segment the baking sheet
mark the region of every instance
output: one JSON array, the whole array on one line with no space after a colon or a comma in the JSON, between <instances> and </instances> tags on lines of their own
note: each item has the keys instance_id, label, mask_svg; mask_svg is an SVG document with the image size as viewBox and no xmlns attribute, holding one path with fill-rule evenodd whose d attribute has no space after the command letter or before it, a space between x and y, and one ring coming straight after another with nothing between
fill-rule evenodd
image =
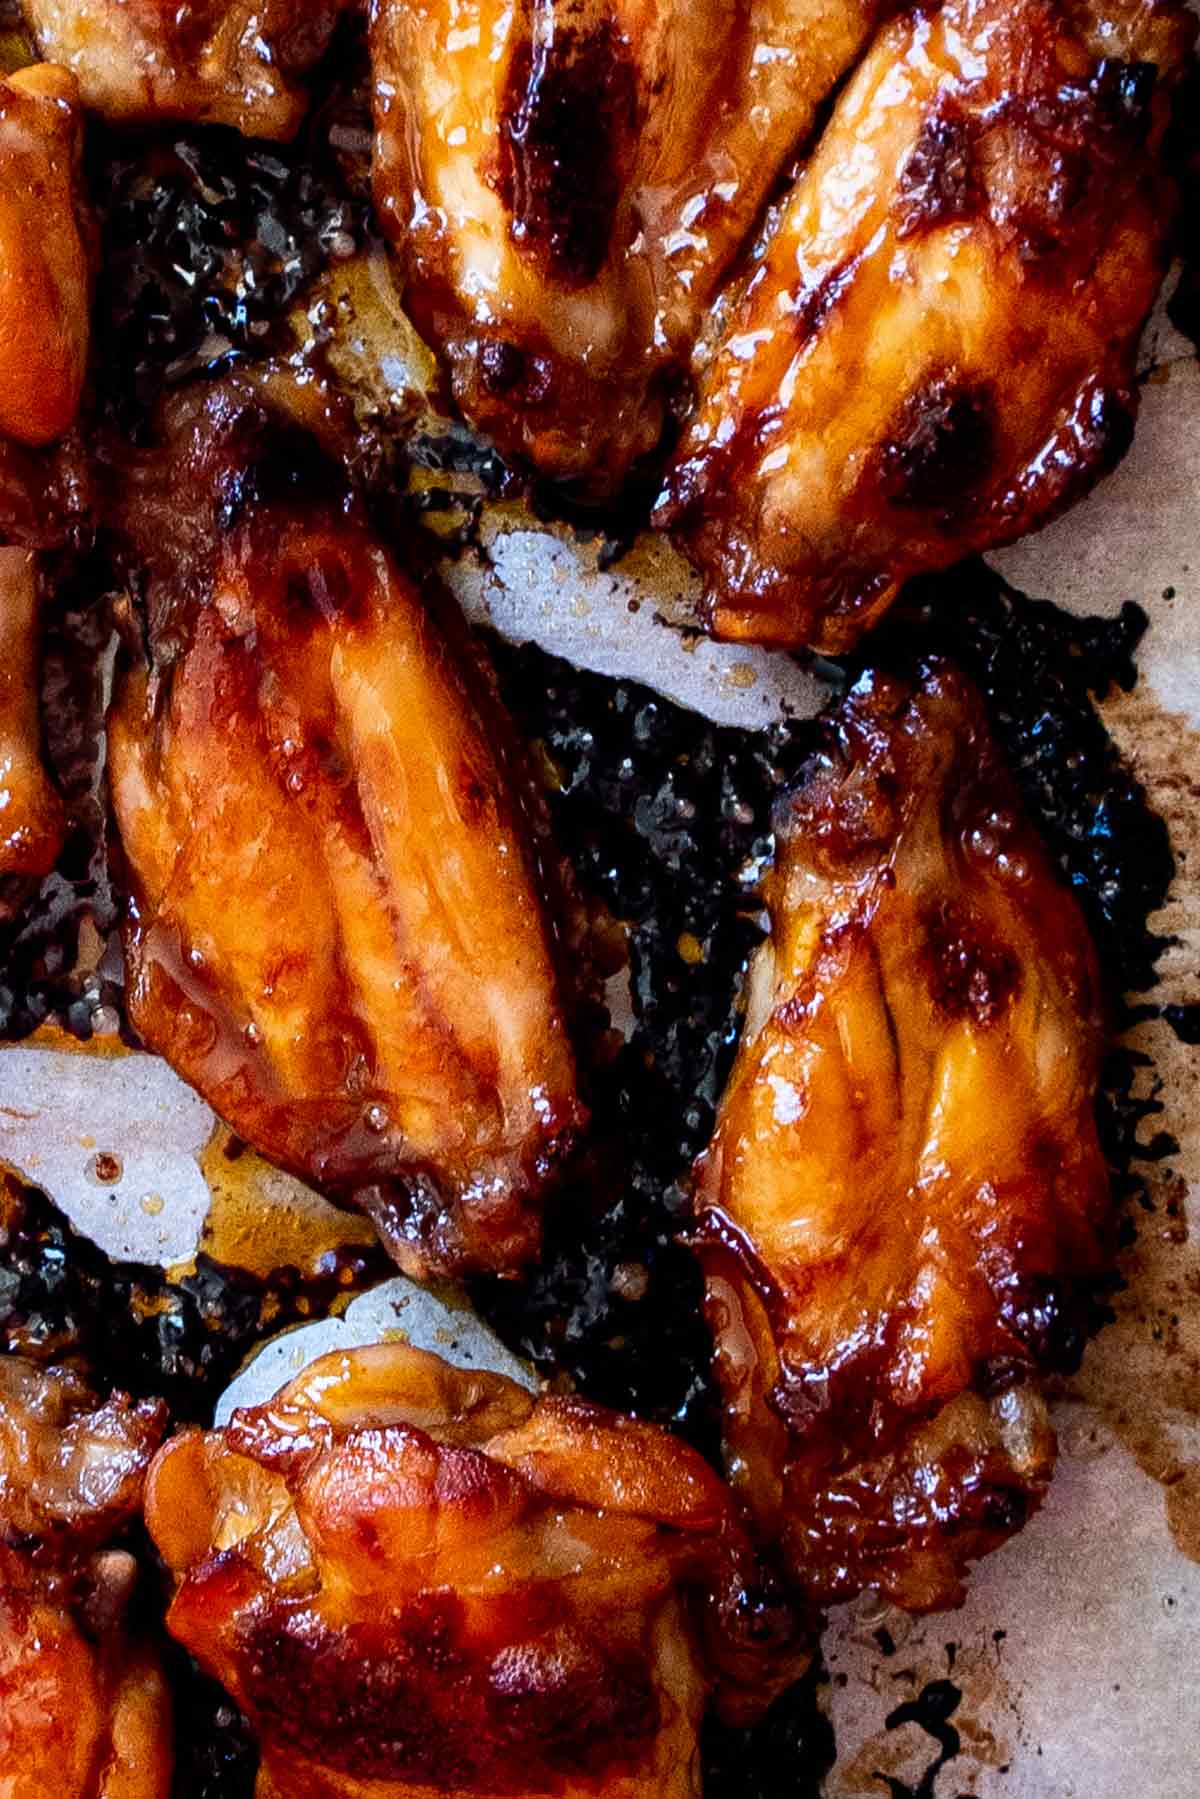
<instances>
[{"instance_id":1,"label":"baking sheet","mask_svg":"<svg viewBox=\"0 0 1200 1799\"><path fill-rule=\"evenodd\" d=\"M825 1644L839 1760L826 1788L831 1799L865 1793L932 1799L1192 1799L1200 1789L1200 1690L1191 1665L1200 1625L1200 1305L1200 1259L1187 1222L1200 1174L1200 1059L1156 1020L1137 1029L1163 1083L1163 1127L1180 1147L1152 1176L1154 1204L1124 1262L1117 1321L1090 1347L1082 1373L1058 1398L1062 1461L1047 1507L1022 1534L978 1569L964 1610L915 1622L866 1599L834 1615ZM1136 692L1106 703L1107 720L1170 823L1181 869L1162 927L1178 939L1163 958L1160 1000L1200 999L1200 622L1195 591L1200 558L1200 365L1159 319L1149 337L1142 427L1127 463L1096 495L1055 527L994 559L1016 586L1081 611L1110 612L1132 597L1152 615ZM447 568L469 614L608 674L632 676L721 721L755 727L818 708L824 696L818 676L793 658L710 643L689 628L696 586L666 546L644 542L614 571L601 568L597 545L539 526L518 508L498 507L483 519L484 557ZM45 1035L3 1054L0 1155L48 1190L81 1230L112 1254L178 1266L195 1254L207 1208L217 1124L206 1107L155 1058L117 1052L86 1056ZM449 1296L428 1300L399 1280L353 1304L344 1319L286 1337L237 1383L237 1400L261 1397L320 1349L392 1332L529 1377ZM260 1168L257 1177L267 1218L323 1203L287 1178Z\"/></svg>"}]
</instances>

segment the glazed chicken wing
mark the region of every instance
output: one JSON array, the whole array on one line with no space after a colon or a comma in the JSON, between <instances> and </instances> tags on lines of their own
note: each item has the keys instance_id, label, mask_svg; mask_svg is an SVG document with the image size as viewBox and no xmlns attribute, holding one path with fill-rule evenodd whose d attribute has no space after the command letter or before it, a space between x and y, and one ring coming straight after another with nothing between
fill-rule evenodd
<instances>
[{"instance_id":1,"label":"glazed chicken wing","mask_svg":"<svg viewBox=\"0 0 1200 1799\"><path fill-rule=\"evenodd\" d=\"M305 79L324 53L347 0L189 0L182 5L176 0L24 0L25 11L43 54L66 65L78 76L85 104L120 124L178 120L230 125L249 135L275 139L289 138L299 126L307 106Z\"/></svg>"},{"instance_id":2,"label":"glazed chicken wing","mask_svg":"<svg viewBox=\"0 0 1200 1799\"><path fill-rule=\"evenodd\" d=\"M0 1358L0 1789L12 1799L167 1799L171 1776L170 1701L161 1672L149 1648L130 1636L122 1621L137 1570L131 1555L121 1549L101 1549L138 1511L148 1460L163 1435L162 1408L113 1398L100 1407L76 1375L44 1369L17 1358Z\"/></svg>"},{"instance_id":3,"label":"glazed chicken wing","mask_svg":"<svg viewBox=\"0 0 1200 1799\"><path fill-rule=\"evenodd\" d=\"M844 651L892 601L904 579L1025 533L1078 496L1125 451L1132 428L1136 340L1160 284L1175 198L1159 161L1171 85L1193 37L1194 20L1169 0L948 0L940 7L918 7L884 29L842 96L702 384L699 407L681 441L658 511L707 578L712 627L721 636Z\"/></svg>"},{"instance_id":4,"label":"glazed chicken wing","mask_svg":"<svg viewBox=\"0 0 1200 1799\"><path fill-rule=\"evenodd\" d=\"M1090 1286L1106 1267L1110 1199L1093 1111L1105 1038L1095 961L1084 920L1025 818L968 683L936 662L915 683L867 673L846 698L827 749L780 812L778 861L768 891L772 933L754 971L747 1031L699 1178L697 1230L724 1398L727 1468L752 1517L814 1598L841 1599L868 1585L914 1610L956 1602L964 1564L1018 1528L1049 1480L1055 1445L1035 1380L1040 1367L1075 1365L1090 1318Z\"/></svg>"},{"instance_id":5,"label":"glazed chicken wing","mask_svg":"<svg viewBox=\"0 0 1200 1799\"><path fill-rule=\"evenodd\" d=\"M0 548L0 911L5 904L1 884L15 877L21 884L52 869L63 840L64 814L61 799L45 772L41 758L38 675L37 580L33 553L19 548Z\"/></svg>"},{"instance_id":6,"label":"glazed chicken wing","mask_svg":"<svg viewBox=\"0 0 1200 1799\"><path fill-rule=\"evenodd\" d=\"M62 839L62 806L41 765L38 702L38 579L33 556L15 543L40 545L56 539L62 502L60 473L46 448L72 425L81 399L89 335L90 273L80 182L82 122L74 79L61 69L40 66L0 80L0 914L6 911L13 878L23 885L52 868Z\"/></svg>"},{"instance_id":7,"label":"glazed chicken wing","mask_svg":"<svg viewBox=\"0 0 1200 1799\"><path fill-rule=\"evenodd\" d=\"M237 1413L225 1430L179 1436L156 1461L147 1494L147 1524L177 1583L168 1628L235 1696L262 1742L258 1799L472 1799L487 1794L573 1799L691 1799L698 1794L696 1727L715 1679L733 1717L752 1713L803 1665L783 1607L766 1608L745 1583L752 1566L725 1489L700 1458L663 1431L573 1400L534 1397L501 1376L462 1371L407 1346L382 1346L323 1357L267 1405Z\"/></svg>"},{"instance_id":8,"label":"glazed chicken wing","mask_svg":"<svg viewBox=\"0 0 1200 1799\"><path fill-rule=\"evenodd\" d=\"M615 487L638 456L655 448L663 427L666 371L687 360L701 323L789 153L811 132L818 106L856 55L882 8L878 0L555 0L373 0L371 38L376 114L376 200L386 229L403 254L410 280L406 303L418 326L447 359L455 399L468 420L545 474L578 481L598 495Z\"/></svg>"},{"instance_id":9,"label":"glazed chicken wing","mask_svg":"<svg viewBox=\"0 0 1200 1799\"><path fill-rule=\"evenodd\" d=\"M537 1252L541 1194L583 1123L557 967L559 953L519 761L480 665L454 652L413 583L338 492L339 478L306 439L280 432L203 479L213 540L170 559L177 607L152 662L126 679L110 721L110 784L134 894L127 940L129 1014L136 1027L254 1148L334 1196L364 1205L407 1273L510 1270Z\"/></svg>"}]
</instances>

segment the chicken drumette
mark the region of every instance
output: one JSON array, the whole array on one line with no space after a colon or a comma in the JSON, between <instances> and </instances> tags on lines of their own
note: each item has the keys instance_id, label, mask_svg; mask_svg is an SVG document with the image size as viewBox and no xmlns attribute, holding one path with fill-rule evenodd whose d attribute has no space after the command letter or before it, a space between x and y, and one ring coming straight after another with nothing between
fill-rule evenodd
<instances>
[{"instance_id":1,"label":"chicken drumette","mask_svg":"<svg viewBox=\"0 0 1200 1799\"><path fill-rule=\"evenodd\" d=\"M128 1632L124 1620L137 1569L130 1553L110 1545L138 1513L147 1464L163 1433L162 1407L114 1398L99 1406L79 1377L64 1370L44 1370L18 1357L0 1357L0 1788L11 1799L167 1799L171 1770L171 1713L166 1685L151 1649Z\"/></svg>"},{"instance_id":2,"label":"chicken drumette","mask_svg":"<svg viewBox=\"0 0 1200 1799\"><path fill-rule=\"evenodd\" d=\"M787 157L809 134L822 101L854 59L881 11L879 0L691 0L533 0L519 7L492 0L373 0L371 34L376 116L376 196L384 226L400 250L410 281L405 301L419 327L446 357L455 398L469 421L552 477L576 479L594 493L608 492L661 437L668 372L686 365L715 298Z\"/></svg>"},{"instance_id":3,"label":"chicken drumette","mask_svg":"<svg viewBox=\"0 0 1200 1799\"><path fill-rule=\"evenodd\" d=\"M990 737L977 695L946 665L929 664L915 683L867 673L847 697L825 750L779 813L779 859L768 889L772 933L754 970L746 1034L699 1178L696 1234L716 1339L729 1475L764 1538L781 1542L787 1565L815 1599L845 1598L866 1585L915 1610L956 1602L963 1565L1016 1530L1044 1492L1055 1444L1036 1382L1039 1369L1076 1363L1090 1317L1090 1286L1107 1266L1110 1187L1092 1115L1105 1039L1097 970L1084 918L1027 821Z\"/></svg>"},{"instance_id":4,"label":"chicken drumette","mask_svg":"<svg viewBox=\"0 0 1200 1799\"><path fill-rule=\"evenodd\" d=\"M1194 36L1194 22L1174 0L951 0L914 9L884 28L843 95L706 374L657 511L707 577L710 614L717 635L845 650L892 601L905 577L1019 536L1079 496L1128 446L1136 403L1135 356L1139 332L1161 283L1175 200L1160 157L1173 83Z\"/></svg>"},{"instance_id":5,"label":"chicken drumette","mask_svg":"<svg viewBox=\"0 0 1200 1799\"><path fill-rule=\"evenodd\" d=\"M459 1370L411 1348L389 1345L323 1357L267 1405L236 1413L226 1429L182 1435L156 1460L147 1494L147 1524L178 1584L168 1627L234 1695L261 1739L259 1799L470 1798L492 1793L578 1799L690 1799L698 1793L697 1725L714 1682L728 1716L750 1717L805 1661L788 1611L754 1588L754 1565L722 1484L698 1456L663 1431L574 1400L534 1397L501 1376Z\"/></svg>"},{"instance_id":6,"label":"chicken drumette","mask_svg":"<svg viewBox=\"0 0 1200 1799\"><path fill-rule=\"evenodd\" d=\"M150 482L127 492L121 513L150 563L151 660L125 678L110 720L110 782L133 894L127 942L129 1015L136 1027L256 1149L336 1197L365 1205L400 1264L411 1274L513 1269L537 1251L541 1194L583 1123L560 983L560 946L539 851L540 815L481 660L466 638L454 649L416 585L343 495L340 475L302 434L279 428L217 392L193 409L177 461L153 458Z\"/></svg>"}]
</instances>

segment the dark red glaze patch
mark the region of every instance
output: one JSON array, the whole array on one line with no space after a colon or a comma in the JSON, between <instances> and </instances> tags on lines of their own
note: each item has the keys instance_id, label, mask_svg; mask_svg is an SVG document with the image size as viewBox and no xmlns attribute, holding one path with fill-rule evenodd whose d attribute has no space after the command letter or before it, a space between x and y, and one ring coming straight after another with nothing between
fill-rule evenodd
<instances>
[{"instance_id":1,"label":"dark red glaze patch","mask_svg":"<svg viewBox=\"0 0 1200 1799\"><path fill-rule=\"evenodd\" d=\"M542 258L551 274L565 284L581 288L596 279L608 256L617 210L632 158L639 113L636 70L629 45L610 14L587 30L556 29L550 42L522 41L513 52L501 109L499 190L510 215L510 233L517 244Z\"/></svg>"},{"instance_id":2,"label":"dark red glaze patch","mask_svg":"<svg viewBox=\"0 0 1200 1799\"><path fill-rule=\"evenodd\" d=\"M921 951L933 999L945 1018L970 1018L981 1027L993 1023L1010 1004L1020 987L1020 967L1015 957L966 909L947 900L927 909L922 918L923 939Z\"/></svg>"},{"instance_id":3,"label":"dark red glaze patch","mask_svg":"<svg viewBox=\"0 0 1200 1799\"><path fill-rule=\"evenodd\" d=\"M647 1663L637 1655L618 1655L571 1624L549 1625L526 1642L480 1631L478 1618L468 1627L463 1601L448 1593L419 1595L377 1632L360 1626L335 1632L310 1607L263 1607L240 1631L243 1698L273 1741L358 1779L408 1780L437 1788L503 1795L558 1791L564 1778L589 1776L644 1758L659 1727L659 1706Z\"/></svg>"},{"instance_id":4,"label":"dark red glaze patch","mask_svg":"<svg viewBox=\"0 0 1200 1799\"><path fill-rule=\"evenodd\" d=\"M954 512L983 487L995 466L995 408L991 390L986 385L966 382L954 375L937 374L907 395L893 418L879 453L880 488L893 505Z\"/></svg>"},{"instance_id":5,"label":"dark red glaze patch","mask_svg":"<svg viewBox=\"0 0 1200 1799\"><path fill-rule=\"evenodd\" d=\"M943 98L924 121L918 139L900 175L897 189L898 237L904 239L920 231L967 216L979 194L973 170L970 125L960 112Z\"/></svg>"}]
</instances>

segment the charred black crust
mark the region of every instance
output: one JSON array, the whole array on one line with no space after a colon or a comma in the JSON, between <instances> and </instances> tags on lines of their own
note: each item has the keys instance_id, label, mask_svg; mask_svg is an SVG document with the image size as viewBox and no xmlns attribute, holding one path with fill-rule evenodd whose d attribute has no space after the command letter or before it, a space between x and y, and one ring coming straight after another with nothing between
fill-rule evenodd
<instances>
[{"instance_id":1,"label":"charred black crust","mask_svg":"<svg viewBox=\"0 0 1200 1799\"><path fill-rule=\"evenodd\" d=\"M927 908L922 918L923 936L921 954L934 1004L946 1018L968 1017L981 1027L999 1020L1020 991L1020 966L1009 950L990 936L985 927L964 908L947 900Z\"/></svg>"},{"instance_id":2,"label":"charred black crust","mask_svg":"<svg viewBox=\"0 0 1200 1799\"><path fill-rule=\"evenodd\" d=\"M979 188L973 164L971 124L953 104L941 99L925 118L916 142L901 172L897 184L898 238L902 241L922 230L933 229L967 216L979 202Z\"/></svg>"},{"instance_id":3,"label":"charred black crust","mask_svg":"<svg viewBox=\"0 0 1200 1799\"><path fill-rule=\"evenodd\" d=\"M613 15L607 14L586 30L557 25L549 43L524 37L512 52L501 110L499 190L509 214L511 238L523 249L542 260L552 276L571 287L585 287L597 278L608 257L638 119L638 84L632 53Z\"/></svg>"}]
</instances>

